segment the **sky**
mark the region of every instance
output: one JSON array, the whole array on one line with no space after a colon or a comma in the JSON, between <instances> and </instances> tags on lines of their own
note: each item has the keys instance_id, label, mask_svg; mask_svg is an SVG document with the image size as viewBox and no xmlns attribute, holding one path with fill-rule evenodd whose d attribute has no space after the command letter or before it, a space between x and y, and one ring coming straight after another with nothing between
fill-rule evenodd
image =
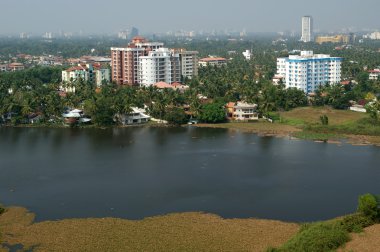
<instances>
[{"instance_id":1,"label":"sky","mask_svg":"<svg viewBox=\"0 0 380 252\"><path fill-rule=\"evenodd\" d=\"M363 29L361 28L380 29L379 9L380 5L380 0L189 0L185 1L177 0L88 0L0 0L0 34L14 34L22 32L35 33L66 31L76 32L81 31L88 33L113 33L133 26L138 27L141 33L156 33L181 30L223 30L228 29L241 30L245 28L248 32L300 31L301 18L304 14L313 16L315 30L330 31L346 28Z\"/></svg>"}]
</instances>

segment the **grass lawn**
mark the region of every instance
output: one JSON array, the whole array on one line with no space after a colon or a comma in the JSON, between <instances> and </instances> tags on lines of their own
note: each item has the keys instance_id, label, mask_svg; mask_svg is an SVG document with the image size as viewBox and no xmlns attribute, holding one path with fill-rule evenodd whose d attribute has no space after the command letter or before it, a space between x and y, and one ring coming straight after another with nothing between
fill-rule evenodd
<instances>
[{"instance_id":1,"label":"grass lawn","mask_svg":"<svg viewBox=\"0 0 380 252\"><path fill-rule=\"evenodd\" d=\"M320 116L326 115L329 120L329 125L340 125L354 122L364 118L368 118L368 115L366 113L362 113L345 110L337 110L327 107L305 107L301 108L297 108L293 110L285 112L280 113L281 116L286 124L296 125L298 126L302 126L306 124L320 124Z\"/></svg>"}]
</instances>

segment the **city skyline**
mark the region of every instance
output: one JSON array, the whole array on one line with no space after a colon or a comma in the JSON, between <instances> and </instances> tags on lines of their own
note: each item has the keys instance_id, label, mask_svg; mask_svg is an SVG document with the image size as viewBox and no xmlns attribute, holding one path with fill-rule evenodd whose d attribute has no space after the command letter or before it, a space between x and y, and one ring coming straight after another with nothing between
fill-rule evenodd
<instances>
[{"instance_id":1,"label":"city skyline","mask_svg":"<svg viewBox=\"0 0 380 252\"><path fill-rule=\"evenodd\" d=\"M376 21L377 11L380 4L377 0L367 0L353 3L340 0L329 2L328 6L317 3L310 3L306 4L300 0L291 0L286 2L255 0L256 1L238 0L232 2L220 1L217 6L211 1L194 0L190 5L184 5L172 0L164 0L155 5L153 1L146 3L150 8L141 8L140 4L134 2L129 3L118 0L105 1L93 0L90 5L86 2L80 2L72 0L61 1L35 0L21 0L15 1L5 0L0 11L0 22L4 24L0 28L0 34L15 34L23 32L32 33L43 33L49 31L56 32L60 30L64 31L93 33L95 34L114 33L132 26L138 27L142 33L161 33L169 31L186 30L190 31L211 30L241 30L246 29L247 32L268 32L291 31L299 32L301 28L299 20L303 16L308 15L313 16L315 24L315 31L335 31L349 28L353 30L371 29L375 30L380 27Z\"/></svg>"}]
</instances>

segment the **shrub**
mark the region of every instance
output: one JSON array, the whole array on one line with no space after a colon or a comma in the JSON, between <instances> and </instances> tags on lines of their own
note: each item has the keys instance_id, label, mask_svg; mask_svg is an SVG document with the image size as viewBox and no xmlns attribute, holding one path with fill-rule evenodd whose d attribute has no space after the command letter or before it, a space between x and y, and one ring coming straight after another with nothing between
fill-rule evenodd
<instances>
[{"instance_id":1,"label":"shrub","mask_svg":"<svg viewBox=\"0 0 380 252\"><path fill-rule=\"evenodd\" d=\"M4 213L5 212L5 208L3 208L0 204L0 215Z\"/></svg>"},{"instance_id":2,"label":"shrub","mask_svg":"<svg viewBox=\"0 0 380 252\"><path fill-rule=\"evenodd\" d=\"M278 249L272 249L272 247L270 251L279 251L277 252L285 251L300 252L306 251L311 252L330 251L336 249L348 241L349 241L349 237L348 233L342 225L339 225L335 222L325 222L323 223L317 223L311 224L304 226L300 232L281 247Z\"/></svg>"},{"instance_id":3,"label":"shrub","mask_svg":"<svg viewBox=\"0 0 380 252\"><path fill-rule=\"evenodd\" d=\"M371 194L366 194L359 197L358 208L358 212L361 213L366 216L373 220L379 218L379 213L378 202L375 196Z\"/></svg>"},{"instance_id":4,"label":"shrub","mask_svg":"<svg viewBox=\"0 0 380 252\"><path fill-rule=\"evenodd\" d=\"M166 112L164 118L169 124L174 125L180 125L185 123L188 121L187 116L184 111L183 109L175 107L171 108L169 108Z\"/></svg>"},{"instance_id":5,"label":"shrub","mask_svg":"<svg viewBox=\"0 0 380 252\"><path fill-rule=\"evenodd\" d=\"M328 115L322 115L324 116L320 116L320 120L323 126L324 125L328 125L329 120L327 116Z\"/></svg>"},{"instance_id":6,"label":"shrub","mask_svg":"<svg viewBox=\"0 0 380 252\"><path fill-rule=\"evenodd\" d=\"M353 214L345 216L340 222L340 223L344 228L346 230L349 232L354 232L358 233L363 231L363 228L370 226L374 224L374 221L370 218L360 213L355 213L357 214Z\"/></svg>"}]
</instances>

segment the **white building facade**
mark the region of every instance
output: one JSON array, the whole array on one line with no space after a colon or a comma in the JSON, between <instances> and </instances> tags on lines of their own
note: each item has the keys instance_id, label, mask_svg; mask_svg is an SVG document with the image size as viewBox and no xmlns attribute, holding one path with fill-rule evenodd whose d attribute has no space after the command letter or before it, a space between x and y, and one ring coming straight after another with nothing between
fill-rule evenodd
<instances>
[{"instance_id":1,"label":"white building facade","mask_svg":"<svg viewBox=\"0 0 380 252\"><path fill-rule=\"evenodd\" d=\"M296 88L302 90L306 93L313 93L320 86L327 84L336 84L341 82L341 64L343 59L339 57L330 57L330 55L319 54L315 54L311 51L302 51L300 55L291 55L287 58L277 58L277 75L282 76L287 89L288 88Z\"/></svg>"},{"instance_id":2,"label":"white building facade","mask_svg":"<svg viewBox=\"0 0 380 252\"><path fill-rule=\"evenodd\" d=\"M252 54L251 50L246 50L246 51L242 53L245 59L247 60L251 60L252 56Z\"/></svg>"},{"instance_id":3,"label":"white building facade","mask_svg":"<svg viewBox=\"0 0 380 252\"><path fill-rule=\"evenodd\" d=\"M139 74L138 72L139 79L139 83L143 86L149 86L159 82L173 83L172 76L172 65L171 58L176 56L174 55L172 56L170 51L166 48L160 48L149 52L148 56L141 56L139 59ZM177 61L179 61L179 56L177 56Z\"/></svg>"},{"instance_id":4,"label":"white building facade","mask_svg":"<svg viewBox=\"0 0 380 252\"><path fill-rule=\"evenodd\" d=\"M303 17L302 18L302 32L301 41L306 42L311 42L313 39L313 20L311 16L305 16Z\"/></svg>"}]
</instances>

